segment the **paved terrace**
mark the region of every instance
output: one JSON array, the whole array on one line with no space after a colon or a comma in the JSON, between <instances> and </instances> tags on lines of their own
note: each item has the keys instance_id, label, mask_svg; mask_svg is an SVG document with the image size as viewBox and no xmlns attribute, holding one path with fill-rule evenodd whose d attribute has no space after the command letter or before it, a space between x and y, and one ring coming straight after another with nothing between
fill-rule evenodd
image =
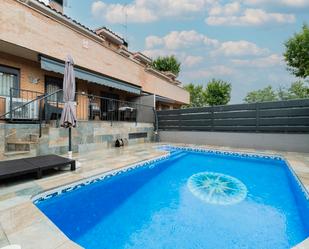
<instances>
[{"instance_id":1,"label":"paved terrace","mask_svg":"<svg viewBox=\"0 0 309 249\"><path fill-rule=\"evenodd\" d=\"M141 161L164 155L167 153L156 149L157 144L141 144L122 148L118 148L104 149L86 153L74 154L74 159L78 160L81 166L74 172L69 171L53 172L44 175L43 179L35 180L30 177L20 179L15 181L10 180L0 183L0 247L10 244L20 244L23 249L75 249L82 248L71 241L34 205L31 201L31 197L42 191L61 186L99 174L126 166ZM272 151L265 151L249 149L239 149L227 147L217 147L204 145L199 147L222 150L259 153L283 155L286 158L308 190L309 190L309 153L282 152ZM308 238L302 245L297 246L297 249L302 249L309 248Z\"/></svg>"}]
</instances>

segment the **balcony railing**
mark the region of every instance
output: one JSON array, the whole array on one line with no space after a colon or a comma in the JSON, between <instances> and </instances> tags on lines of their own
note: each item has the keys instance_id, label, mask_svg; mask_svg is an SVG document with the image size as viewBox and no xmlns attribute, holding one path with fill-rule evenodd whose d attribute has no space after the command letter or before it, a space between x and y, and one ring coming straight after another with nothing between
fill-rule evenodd
<instances>
[{"instance_id":1,"label":"balcony railing","mask_svg":"<svg viewBox=\"0 0 309 249\"><path fill-rule=\"evenodd\" d=\"M0 104L0 108L2 111L0 118L6 120L23 122L24 121L42 122L44 121L48 123L52 120L56 120L59 121L64 104L62 100L63 93L61 89L51 94L12 88L10 91L10 96L5 98ZM80 121L108 121L112 124L119 121L126 122L132 122L155 123L155 111L153 107L140 104L136 102L130 102L81 93L76 93L76 101L77 119Z\"/></svg>"},{"instance_id":2,"label":"balcony railing","mask_svg":"<svg viewBox=\"0 0 309 249\"><path fill-rule=\"evenodd\" d=\"M8 96L0 96L0 115L2 119L19 120L38 120L39 118L40 104L38 100L40 97L44 96L44 93L35 91L24 90L24 89L11 88Z\"/></svg>"},{"instance_id":3,"label":"balcony railing","mask_svg":"<svg viewBox=\"0 0 309 249\"><path fill-rule=\"evenodd\" d=\"M120 121L127 122L136 122L153 123L155 120L155 111L153 107L133 102L126 101L113 99L99 96L80 93L76 93L77 112L77 116L79 120L95 120L110 121L111 123Z\"/></svg>"}]
</instances>

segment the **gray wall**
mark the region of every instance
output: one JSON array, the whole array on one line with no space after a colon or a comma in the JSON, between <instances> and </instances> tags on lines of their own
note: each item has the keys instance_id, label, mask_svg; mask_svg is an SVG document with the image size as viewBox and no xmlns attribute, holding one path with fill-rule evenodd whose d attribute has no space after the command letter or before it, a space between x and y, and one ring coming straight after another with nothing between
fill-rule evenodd
<instances>
[{"instance_id":1,"label":"gray wall","mask_svg":"<svg viewBox=\"0 0 309 249\"><path fill-rule=\"evenodd\" d=\"M141 96L134 99L133 102L134 102L140 105L137 106L137 122L142 122L153 123L155 122L155 118L153 109L155 106L155 96L153 95L144 95L146 96Z\"/></svg>"},{"instance_id":2,"label":"gray wall","mask_svg":"<svg viewBox=\"0 0 309 249\"><path fill-rule=\"evenodd\" d=\"M159 131L160 142L164 142L185 143L189 144L210 145L223 146L243 148L250 148L266 150L291 151L292 152L309 152L309 134L284 134L262 133L247 133L225 132L214 132L192 131Z\"/></svg>"}]
</instances>

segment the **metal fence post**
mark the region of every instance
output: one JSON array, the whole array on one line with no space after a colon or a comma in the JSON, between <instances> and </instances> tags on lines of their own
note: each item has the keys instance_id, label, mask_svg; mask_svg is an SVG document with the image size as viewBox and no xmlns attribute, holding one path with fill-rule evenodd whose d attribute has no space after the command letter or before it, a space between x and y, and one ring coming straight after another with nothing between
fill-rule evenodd
<instances>
[{"instance_id":1,"label":"metal fence post","mask_svg":"<svg viewBox=\"0 0 309 249\"><path fill-rule=\"evenodd\" d=\"M12 107L13 103L13 98L12 100L13 96L13 92L12 94L13 89L11 87L10 90L10 120L12 121L13 118L12 113L13 105Z\"/></svg>"},{"instance_id":2,"label":"metal fence post","mask_svg":"<svg viewBox=\"0 0 309 249\"><path fill-rule=\"evenodd\" d=\"M259 121L260 118L259 111L260 107L259 109L259 103L256 103L256 132L259 132L259 123L260 119Z\"/></svg>"},{"instance_id":3,"label":"metal fence post","mask_svg":"<svg viewBox=\"0 0 309 249\"><path fill-rule=\"evenodd\" d=\"M138 112L141 112L137 109L137 105L135 105L135 111L136 109L135 118L135 126L137 126L137 118Z\"/></svg>"},{"instance_id":4,"label":"metal fence post","mask_svg":"<svg viewBox=\"0 0 309 249\"><path fill-rule=\"evenodd\" d=\"M211 106L211 131L214 131L214 106Z\"/></svg>"},{"instance_id":5,"label":"metal fence post","mask_svg":"<svg viewBox=\"0 0 309 249\"><path fill-rule=\"evenodd\" d=\"M39 138L41 138L42 134L42 100L43 99L39 100Z\"/></svg>"},{"instance_id":6,"label":"metal fence post","mask_svg":"<svg viewBox=\"0 0 309 249\"><path fill-rule=\"evenodd\" d=\"M112 104L110 98L108 101L109 102L108 109L108 113L110 109L111 111L111 107L113 110L113 107L112 108L113 103ZM113 126L113 121L114 111L112 110L110 113L111 113L111 126Z\"/></svg>"}]
</instances>

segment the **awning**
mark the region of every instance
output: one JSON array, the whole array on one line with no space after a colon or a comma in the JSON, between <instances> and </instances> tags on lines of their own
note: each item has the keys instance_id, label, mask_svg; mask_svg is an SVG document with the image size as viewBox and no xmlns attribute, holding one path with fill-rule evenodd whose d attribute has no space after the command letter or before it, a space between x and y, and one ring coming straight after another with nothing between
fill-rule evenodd
<instances>
[{"instance_id":1,"label":"awning","mask_svg":"<svg viewBox=\"0 0 309 249\"><path fill-rule=\"evenodd\" d=\"M131 85L111 78L103 76L99 74L95 73L75 67L74 69L75 75L76 78L84 80L102 85L109 87L140 95L141 91L141 87ZM45 70L54 72L64 74L64 62L60 62L43 56L40 56L41 68Z\"/></svg>"}]
</instances>

